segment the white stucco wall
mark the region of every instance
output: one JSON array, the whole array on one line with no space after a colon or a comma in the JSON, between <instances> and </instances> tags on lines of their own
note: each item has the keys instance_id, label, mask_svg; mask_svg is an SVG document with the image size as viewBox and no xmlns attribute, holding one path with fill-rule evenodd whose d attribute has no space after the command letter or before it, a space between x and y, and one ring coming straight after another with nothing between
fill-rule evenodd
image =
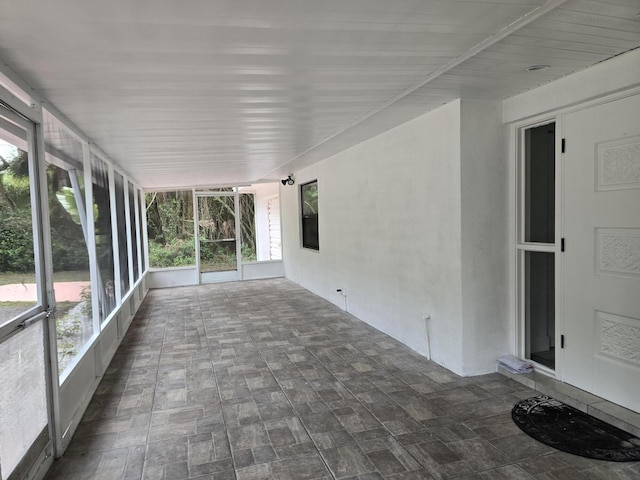
<instances>
[{"instance_id":1,"label":"white stucco wall","mask_svg":"<svg viewBox=\"0 0 640 480\"><path fill-rule=\"evenodd\" d=\"M296 173L296 186L281 188L285 276L329 300L423 354L429 354L422 319L428 313L432 359L462 376L493 372L497 355L513 353L515 329L513 306L513 139L506 122L552 113L563 108L578 108L586 101L640 87L640 51L634 51L503 102L462 98ZM299 184L318 179L320 252L300 248ZM347 290L346 301L335 292L338 287Z\"/></svg>"},{"instance_id":2,"label":"white stucco wall","mask_svg":"<svg viewBox=\"0 0 640 480\"><path fill-rule=\"evenodd\" d=\"M281 195L285 276L343 308L346 300L335 292L341 287L347 291L346 305L349 312L421 353L428 354L423 317L430 314L431 357L437 362L456 372L462 372L462 316L460 177L460 101L456 101L307 168L295 173L296 186L281 188ZM299 184L318 179L320 252L300 248Z\"/></svg>"},{"instance_id":3,"label":"white stucco wall","mask_svg":"<svg viewBox=\"0 0 640 480\"><path fill-rule=\"evenodd\" d=\"M508 197L509 193L508 160L504 148L506 133L502 123L502 102L463 99L461 103L461 141L462 255L463 375L474 375L494 371L497 356L510 352L509 292L508 261L509 244L508 227Z\"/></svg>"}]
</instances>

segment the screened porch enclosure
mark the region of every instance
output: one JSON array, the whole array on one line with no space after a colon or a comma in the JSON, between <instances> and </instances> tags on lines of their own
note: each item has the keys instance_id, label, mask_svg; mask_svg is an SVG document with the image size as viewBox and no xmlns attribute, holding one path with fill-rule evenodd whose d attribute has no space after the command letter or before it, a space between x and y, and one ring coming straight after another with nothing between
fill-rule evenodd
<instances>
[{"instance_id":1,"label":"screened porch enclosure","mask_svg":"<svg viewBox=\"0 0 640 480\"><path fill-rule=\"evenodd\" d=\"M241 186L201 188L164 191L149 191L145 192L148 241L149 267L149 281L152 288L283 276L278 183L267 182Z\"/></svg>"},{"instance_id":2,"label":"screened porch enclosure","mask_svg":"<svg viewBox=\"0 0 640 480\"><path fill-rule=\"evenodd\" d=\"M279 186L274 183L144 193L136 181L55 111L18 108L0 102L0 432L0 479L32 478L55 458L65 451L85 409L148 290L152 274L177 276L191 268L193 284L283 276L279 212L273 211L279 204Z\"/></svg>"},{"instance_id":3,"label":"screened porch enclosure","mask_svg":"<svg viewBox=\"0 0 640 480\"><path fill-rule=\"evenodd\" d=\"M113 164L105 154L89 144L88 140L49 110L30 111L0 102L0 432L0 479L30 478L64 450L77 426L77 422L146 292L144 253L145 221L142 191L135 181Z\"/></svg>"}]
</instances>

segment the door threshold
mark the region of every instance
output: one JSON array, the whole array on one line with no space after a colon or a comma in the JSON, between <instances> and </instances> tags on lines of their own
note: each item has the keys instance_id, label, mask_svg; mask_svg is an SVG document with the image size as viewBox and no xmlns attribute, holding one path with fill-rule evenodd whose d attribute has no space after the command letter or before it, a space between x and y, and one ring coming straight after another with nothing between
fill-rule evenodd
<instances>
[{"instance_id":1,"label":"door threshold","mask_svg":"<svg viewBox=\"0 0 640 480\"><path fill-rule=\"evenodd\" d=\"M534 372L526 374L514 374L499 365L497 372L543 394L548 395L581 411L617 427L636 436L640 436L640 413L631 410L575 387L538 372Z\"/></svg>"}]
</instances>

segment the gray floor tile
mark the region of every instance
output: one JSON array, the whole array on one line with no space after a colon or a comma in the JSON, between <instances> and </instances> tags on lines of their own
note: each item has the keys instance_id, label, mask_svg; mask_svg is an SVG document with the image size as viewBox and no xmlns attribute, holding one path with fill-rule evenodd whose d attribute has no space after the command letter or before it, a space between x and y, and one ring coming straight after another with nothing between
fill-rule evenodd
<instances>
[{"instance_id":1,"label":"gray floor tile","mask_svg":"<svg viewBox=\"0 0 640 480\"><path fill-rule=\"evenodd\" d=\"M55 462L46 480L243 480L307 480L341 478L355 480L419 480L454 478L473 480L536 478L540 480L640 478L640 463L620 464L594 461L550 449L521 433L509 416L515 399L537 394L498 374L461 378L287 280L277 279L150 291L106 372L64 456Z\"/></svg>"},{"instance_id":2,"label":"gray floor tile","mask_svg":"<svg viewBox=\"0 0 640 480\"><path fill-rule=\"evenodd\" d=\"M345 478L372 472L376 472L376 467L358 445L347 445L336 448L322 451L322 455L335 478Z\"/></svg>"}]
</instances>

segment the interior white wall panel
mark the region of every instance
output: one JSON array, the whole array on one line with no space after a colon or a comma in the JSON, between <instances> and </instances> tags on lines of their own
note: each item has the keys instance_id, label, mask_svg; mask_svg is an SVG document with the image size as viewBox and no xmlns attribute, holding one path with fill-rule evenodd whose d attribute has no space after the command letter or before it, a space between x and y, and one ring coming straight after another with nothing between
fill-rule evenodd
<instances>
[{"instance_id":1,"label":"interior white wall panel","mask_svg":"<svg viewBox=\"0 0 640 480\"><path fill-rule=\"evenodd\" d=\"M185 267L157 270L151 270L147 273L148 277L147 282L150 289L182 286L197 285L199 282L199 275L195 266L193 267Z\"/></svg>"},{"instance_id":2,"label":"interior white wall panel","mask_svg":"<svg viewBox=\"0 0 640 480\"><path fill-rule=\"evenodd\" d=\"M284 276L284 267L282 261L278 260L279 261L268 261L242 264L242 276L243 280L251 280L282 277Z\"/></svg>"}]
</instances>

